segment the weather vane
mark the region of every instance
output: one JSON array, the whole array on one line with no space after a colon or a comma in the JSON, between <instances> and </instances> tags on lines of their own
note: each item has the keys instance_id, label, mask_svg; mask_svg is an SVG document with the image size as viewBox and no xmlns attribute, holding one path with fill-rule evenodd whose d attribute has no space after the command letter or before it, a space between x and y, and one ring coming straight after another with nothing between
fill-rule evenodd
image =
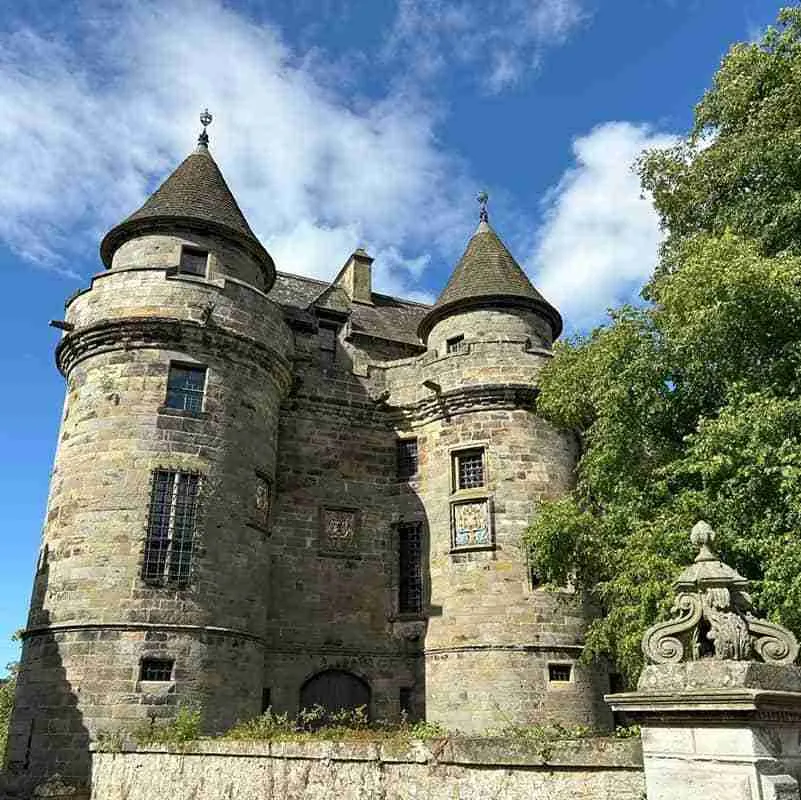
<instances>
[{"instance_id":1,"label":"weather vane","mask_svg":"<svg viewBox=\"0 0 801 800\"><path fill-rule=\"evenodd\" d=\"M477 200L480 206L480 222L488 222L488 216L487 205L489 197L488 193L485 191L480 191L477 196Z\"/></svg>"},{"instance_id":2,"label":"weather vane","mask_svg":"<svg viewBox=\"0 0 801 800\"><path fill-rule=\"evenodd\" d=\"M204 147L208 147L209 137L207 131L207 127L211 124L213 117L207 108L200 113L200 121L203 127L198 139L198 144Z\"/></svg>"}]
</instances>

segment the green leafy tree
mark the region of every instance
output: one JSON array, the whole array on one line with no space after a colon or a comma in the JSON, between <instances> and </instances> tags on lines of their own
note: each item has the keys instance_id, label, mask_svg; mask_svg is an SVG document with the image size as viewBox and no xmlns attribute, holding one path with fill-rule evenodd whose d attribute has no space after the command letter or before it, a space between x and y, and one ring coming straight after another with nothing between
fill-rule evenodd
<instances>
[{"instance_id":1,"label":"green leafy tree","mask_svg":"<svg viewBox=\"0 0 801 800\"><path fill-rule=\"evenodd\" d=\"M588 630L588 654L608 654L633 679L641 666L640 639L644 628L669 609L672 579L693 556L687 533L697 519L706 518L721 534L720 547L726 559L753 581L753 597L763 613L801 632L801 198L801 25L801 9L783 10L778 28L769 30L761 43L733 47L696 112L696 126L686 141L669 152L647 154L640 163L644 187L651 191L669 235L660 266L643 291L649 307L618 309L607 326L560 346L541 379L540 412L559 425L579 431L584 447L574 493L542 506L527 536L538 572L559 586L570 582L593 594L604 614ZM700 149L699 137L712 131L713 141Z\"/></svg>"}]
</instances>

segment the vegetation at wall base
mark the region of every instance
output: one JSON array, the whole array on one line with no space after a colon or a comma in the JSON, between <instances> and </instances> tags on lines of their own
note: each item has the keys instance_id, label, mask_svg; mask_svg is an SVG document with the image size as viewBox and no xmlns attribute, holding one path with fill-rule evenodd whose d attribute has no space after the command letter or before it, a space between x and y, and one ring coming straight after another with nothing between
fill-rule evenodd
<instances>
[{"instance_id":1,"label":"vegetation at wall base","mask_svg":"<svg viewBox=\"0 0 801 800\"><path fill-rule=\"evenodd\" d=\"M211 738L221 740L263 742L358 742L406 745L414 741L453 739L502 739L506 742L533 746L546 755L554 742L610 736L609 731L598 731L586 726L567 726L555 721L529 726L511 726L489 729L480 734L468 736L458 731L447 729L437 723L423 721L411 722L404 716L400 723L369 721L365 707L328 712L320 706L301 710L294 718L286 713L277 713L270 709L258 717L237 723L223 735ZM107 752L121 752L127 739L141 746L166 745L181 748L191 748L191 743L202 739L202 709L183 705L172 720L160 723L156 722L128 731L123 729L100 733L97 738L98 747ZM613 735L617 738L628 738L637 733L630 729L619 728Z\"/></svg>"},{"instance_id":2,"label":"vegetation at wall base","mask_svg":"<svg viewBox=\"0 0 801 800\"><path fill-rule=\"evenodd\" d=\"M671 150L646 153L639 163L644 189L651 192L667 234L659 265L643 291L647 308L624 307L612 312L610 322L584 337L560 344L541 378L539 412L560 426L578 431L584 444L576 488L572 495L543 504L526 536L533 568L553 585L572 585L589 594L603 612L588 630L586 657L608 656L633 683L642 665L640 642L644 629L670 610L672 580L694 556L686 534L700 517L709 521L720 535L717 545L725 560L750 579L756 606L770 618L801 633L801 167L801 8L782 10L777 27L767 31L760 42L735 45L723 61L712 86L696 109L696 124L686 140Z\"/></svg>"}]
</instances>

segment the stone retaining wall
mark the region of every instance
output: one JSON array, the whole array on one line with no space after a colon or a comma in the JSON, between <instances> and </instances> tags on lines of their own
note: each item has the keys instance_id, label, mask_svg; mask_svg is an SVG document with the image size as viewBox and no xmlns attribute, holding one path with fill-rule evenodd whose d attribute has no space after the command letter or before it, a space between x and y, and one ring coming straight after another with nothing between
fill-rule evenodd
<instances>
[{"instance_id":1,"label":"stone retaining wall","mask_svg":"<svg viewBox=\"0 0 801 800\"><path fill-rule=\"evenodd\" d=\"M163 796L175 800L221 800L226 797L259 800L483 800L640 800L645 796L640 741L600 738L557 743L535 744L498 739L490 740L461 739L403 743L279 742L204 741L193 743L188 751L165 747L129 749L117 753L96 751L93 755L93 800L150 800Z\"/></svg>"}]
</instances>

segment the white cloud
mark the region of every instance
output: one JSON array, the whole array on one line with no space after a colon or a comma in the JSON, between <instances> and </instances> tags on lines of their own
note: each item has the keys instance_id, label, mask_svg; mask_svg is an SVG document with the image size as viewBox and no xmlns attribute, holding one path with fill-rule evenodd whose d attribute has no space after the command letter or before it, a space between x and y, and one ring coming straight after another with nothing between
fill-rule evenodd
<instances>
[{"instance_id":1,"label":"white cloud","mask_svg":"<svg viewBox=\"0 0 801 800\"><path fill-rule=\"evenodd\" d=\"M570 329L586 328L600 321L605 309L633 299L654 268L662 235L656 213L649 199L642 197L638 176L633 170L633 162L644 149L670 146L676 142L675 136L655 132L647 126L623 122L608 122L597 127L573 142L575 162L545 199L546 216L531 263L538 287L561 311Z\"/></svg>"},{"instance_id":2,"label":"white cloud","mask_svg":"<svg viewBox=\"0 0 801 800\"><path fill-rule=\"evenodd\" d=\"M386 48L388 56L403 61L416 78L428 80L452 65L468 66L475 74L477 82L488 92L498 93L520 82L527 73L537 68L544 50L563 43L567 37L586 17L582 0L399 0L398 11Z\"/></svg>"},{"instance_id":3,"label":"white cloud","mask_svg":"<svg viewBox=\"0 0 801 800\"><path fill-rule=\"evenodd\" d=\"M0 188L0 238L29 259L64 271L73 259L88 261L104 231L139 206L146 196L194 146L200 109L208 105L216 116L210 130L212 150L253 227L284 270L332 278L355 245L393 253L395 269L377 269L382 284L414 292L421 274L401 267L429 249L453 248L452 236L466 229L470 203L451 204L444 198L470 198L462 164L444 154L435 140L431 115L406 97L390 95L359 109L317 79L321 65L291 51L272 28L255 23L212 0L153 0L136 4L119 3L110 14L81 17L71 39L58 43L31 29L0 37L0 142L4 173ZM93 50L80 45L83 36Z\"/></svg>"}]
</instances>

